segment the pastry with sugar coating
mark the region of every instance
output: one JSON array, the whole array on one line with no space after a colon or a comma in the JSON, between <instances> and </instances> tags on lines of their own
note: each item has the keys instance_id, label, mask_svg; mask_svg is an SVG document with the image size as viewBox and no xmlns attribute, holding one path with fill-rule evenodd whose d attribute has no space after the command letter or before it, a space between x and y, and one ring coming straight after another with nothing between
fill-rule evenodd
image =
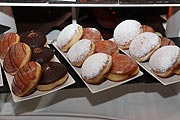
<instances>
[{"instance_id":1,"label":"pastry with sugar coating","mask_svg":"<svg viewBox=\"0 0 180 120\"><path fill-rule=\"evenodd\" d=\"M179 71L180 65L179 67L180 63L180 51L179 47L175 46L163 46L153 53L149 61L149 65L151 69L157 76L162 77L168 77Z\"/></svg>"},{"instance_id":2,"label":"pastry with sugar coating","mask_svg":"<svg viewBox=\"0 0 180 120\"><path fill-rule=\"evenodd\" d=\"M20 38L18 34L11 32L7 32L9 33L4 34L0 40L0 58L2 58L3 59L7 53L11 46L19 42L20 42Z\"/></svg>"},{"instance_id":3,"label":"pastry with sugar coating","mask_svg":"<svg viewBox=\"0 0 180 120\"><path fill-rule=\"evenodd\" d=\"M137 75L139 73L139 69L138 65L135 60L128 56L123 54L115 54L113 55L112 56L112 67L110 72L107 77L110 80L116 82L125 80Z\"/></svg>"},{"instance_id":4,"label":"pastry with sugar coating","mask_svg":"<svg viewBox=\"0 0 180 120\"><path fill-rule=\"evenodd\" d=\"M136 37L134 39L131 43L129 48L129 52L131 56L135 59L140 62L145 62L143 61L149 60L150 57L153 53L154 52L159 48L161 44L161 40L158 36L157 34L150 32L146 32L142 33Z\"/></svg>"},{"instance_id":5,"label":"pastry with sugar coating","mask_svg":"<svg viewBox=\"0 0 180 120\"><path fill-rule=\"evenodd\" d=\"M120 47L122 49L128 49L131 42L135 37L141 33L142 33L142 30L141 25L138 21L134 20L125 20L118 24L114 30L113 37L115 43L117 43L118 47Z\"/></svg>"},{"instance_id":6,"label":"pastry with sugar coating","mask_svg":"<svg viewBox=\"0 0 180 120\"><path fill-rule=\"evenodd\" d=\"M93 41L87 39L83 39L77 42L71 47L67 53L67 57L71 63L73 65L78 67L82 66L83 63L86 58L94 53L95 46L93 42Z\"/></svg>"},{"instance_id":7,"label":"pastry with sugar coating","mask_svg":"<svg viewBox=\"0 0 180 120\"><path fill-rule=\"evenodd\" d=\"M85 27L87 28L83 28L83 34L81 39L90 39L91 40L95 43L96 43L102 40L102 36L99 30L95 29L97 28Z\"/></svg>"},{"instance_id":8,"label":"pastry with sugar coating","mask_svg":"<svg viewBox=\"0 0 180 120\"><path fill-rule=\"evenodd\" d=\"M41 77L42 71L41 65L39 63L32 61L26 64L21 68L18 71L15 75L12 83L12 92L17 96L21 97L26 96L32 93L36 88Z\"/></svg>"},{"instance_id":9,"label":"pastry with sugar coating","mask_svg":"<svg viewBox=\"0 0 180 120\"><path fill-rule=\"evenodd\" d=\"M15 75L18 70L19 69L24 66L24 65L30 61L32 54L32 52L30 48L27 44L19 42L15 44L10 48L10 49L4 59L3 65L6 72L12 75Z\"/></svg>"},{"instance_id":10,"label":"pastry with sugar coating","mask_svg":"<svg viewBox=\"0 0 180 120\"><path fill-rule=\"evenodd\" d=\"M81 25L75 24L70 24L66 26L60 33L57 39L57 46L61 51L66 52L68 51L71 46L72 48L72 45L78 41L79 41L82 36L83 32L83 29Z\"/></svg>"},{"instance_id":11,"label":"pastry with sugar coating","mask_svg":"<svg viewBox=\"0 0 180 120\"><path fill-rule=\"evenodd\" d=\"M112 58L111 56L104 53L96 53L92 55L87 58L84 62L81 68L81 73L83 74L81 74L84 81L90 84L96 85L100 84L104 81L106 76L108 75L106 74L110 71L112 64Z\"/></svg>"}]
</instances>

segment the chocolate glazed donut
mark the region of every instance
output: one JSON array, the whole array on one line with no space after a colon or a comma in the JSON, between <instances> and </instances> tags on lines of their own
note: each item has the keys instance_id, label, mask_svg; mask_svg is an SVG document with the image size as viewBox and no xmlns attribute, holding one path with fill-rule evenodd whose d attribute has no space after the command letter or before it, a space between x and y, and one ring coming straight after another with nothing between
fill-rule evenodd
<instances>
[{"instance_id":1,"label":"chocolate glazed donut","mask_svg":"<svg viewBox=\"0 0 180 120\"><path fill-rule=\"evenodd\" d=\"M30 46L30 48L42 47L46 45L47 40L45 36L45 35L38 31L32 30L31 31L27 31L21 34L20 36L21 42L23 42Z\"/></svg>"},{"instance_id":2,"label":"chocolate glazed donut","mask_svg":"<svg viewBox=\"0 0 180 120\"><path fill-rule=\"evenodd\" d=\"M42 75L37 88L38 90L42 90L42 91L46 90L50 90L56 87L57 86L61 85L66 82L66 81L68 77L67 69L62 63L54 62L48 62L42 65Z\"/></svg>"}]
</instances>

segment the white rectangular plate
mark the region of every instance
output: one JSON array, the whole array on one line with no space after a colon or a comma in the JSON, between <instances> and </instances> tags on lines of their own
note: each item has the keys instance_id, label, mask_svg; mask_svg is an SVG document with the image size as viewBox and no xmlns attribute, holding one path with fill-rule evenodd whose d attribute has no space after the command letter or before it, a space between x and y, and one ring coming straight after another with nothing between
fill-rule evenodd
<instances>
[{"instance_id":1,"label":"white rectangular plate","mask_svg":"<svg viewBox=\"0 0 180 120\"><path fill-rule=\"evenodd\" d=\"M141 63L143 62L139 62L137 61L138 64L143 68L150 74L160 82L164 85L169 85L175 83L180 82L180 75L174 75L170 77L164 78L159 77L152 72L149 66L149 62L148 61L146 62ZM120 49L123 53L126 53L124 54L131 56L129 54L129 50L124 50Z\"/></svg>"},{"instance_id":2,"label":"white rectangular plate","mask_svg":"<svg viewBox=\"0 0 180 120\"><path fill-rule=\"evenodd\" d=\"M33 93L27 96L23 97L19 97L15 95L12 91L11 85L13 80L14 76L12 76L9 74L5 72L6 78L7 76L7 80L12 96L12 97L14 101L14 102L18 102L27 100L42 96L46 95L47 94L52 93L68 86L75 83L75 81L69 73L68 72L69 77L67 81L62 85L55 88L51 90L45 91L39 91L37 90ZM59 62L59 61L55 55L54 56L54 60L55 62Z\"/></svg>"},{"instance_id":3,"label":"white rectangular plate","mask_svg":"<svg viewBox=\"0 0 180 120\"><path fill-rule=\"evenodd\" d=\"M113 82L109 80L108 79L99 85L93 85L89 84L82 79L81 74L81 68L76 67L72 66L70 62L67 58L67 54L61 51L56 47L56 43L53 43L53 45L68 62L76 72L79 76L81 79L92 93L96 93L101 91L106 90L113 87L117 86L132 80L144 74L140 71L141 72L137 73L139 74L131 78L121 82Z\"/></svg>"}]
</instances>

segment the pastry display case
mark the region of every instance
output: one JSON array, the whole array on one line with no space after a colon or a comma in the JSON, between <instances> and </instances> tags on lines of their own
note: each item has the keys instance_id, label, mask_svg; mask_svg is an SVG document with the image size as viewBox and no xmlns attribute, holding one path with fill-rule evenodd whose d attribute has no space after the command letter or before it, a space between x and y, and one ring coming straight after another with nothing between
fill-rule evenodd
<instances>
[{"instance_id":1,"label":"pastry display case","mask_svg":"<svg viewBox=\"0 0 180 120\"><path fill-rule=\"evenodd\" d=\"M38 0L0 0L0 9L3 14L10 10L10 17L0 15L7 23L5 22L0 23L0 37L9 32L15 32L22 38L22 34L26 31L39 31L47 37L47 47L53 50L55 57L52 62L62 63L66 67L69 77L66 83L49 91L41 91L34 89L32 94L23 97L17 95L12 85L18 83L14 82L15 77L8 73L6 64L5 64L3 59L1 59L1 77L0 77L2 85L0 88L0 98L4 105L9 102L9 98L12 104L21 104L33 103L42 98L43 99L55 94L62 95L64 90L66 93L70 92L70 94L66 95L58 102L58 98L55 102L57 104L63 104L63 99L74 99L83 97L87 97L91 104L87 105L90 109L85 112L85 108L79 109L78 114L74 114L76 109L69 110L67 106L68 115L78 117L77 115L81 113L84 118L89 118L87 114L91 114L90 118L109 119L117 119L121 118L121 114L110 113L110 111L102 112L103 107L110 106L107 102L116 101L112 106L114 107L120 100L120 105L124 97L129 94L134 94L144 92L143 94L154 92L165 96L158 98L166 101L167 96L163 93L169 90L166 95L172 97L176 96L177 97L172 99L178 99L179 95L180 85L179 87L180 78L178 69L176 75L172 74L166 78L167 77L160 77L153 72L149 65L149 61L147 60L143 63L132 57L128 49L123 49L119 47L118 54L122 54L136 61L138 68L138 73L125 80L118 82L111 81L111 77L107 78L112 69L111 67L107 73L104 73L106 80L95 85L87 82L86 77L82 77L85 72L81 70L87 68L92 69L99 65L101 60L103 61L103 55L96 61L96 57L91 65L87 64L86 68L82 68L86 65L77 66L71 63L69 56L73 57L73 54L69 55L69 53L62 50L58 45L58 39L60 39L60 33L66 32L64 34L71 36L73 33L73 29L77 30L78 28L69 28L68 32L64 29L69 25L79 25L83 28L95 28L100 31L102 40L108 40L117 44L115 38L115 28L124 21L131 19L139 22L142 30L142 25L147 25L153 29L153 34L157 35L160 40L164 37L173 42L173 45L180 47L180 32L179 34L180 27L178 24L180 19L179 6L180 0L139 0L137 1L131 0L71 0ZM121 90L119 97L117 93L111 96L114 90ZM76 97L76 90L82 92L84 89L86 94L78 93ZM150 28L143 28L147 33ZM125 111L123 115L129 119L125 114L129 112ZM82 47L81 52L88 47ZM95 107L96 107L100 110L96 113ZM163 105L159 105L161 110L163 109ZM50 105L54 106L54 100ZM24 111L19 109L20 114ZM144 103L146 107L148 107L145 101ZM177 115L173 118L178 118L178 113ZM140 118L135 115L135 119ZM126 110L125 106L124 107L122 111ZM43 116L47 113L42 112ZM62 37L63 39L67 39L67 37ZM0 111L4 109L1 106ZM77 107L73 102L73 106ZM155 120L158 118L156 114ZM170 108L173 110L177 108ZM145 99L149 98L148 95ZM118 107L117 110L121 111ZM6 12L5 8L8 8ZM97 71L98 68L93 71ZM168 105L164 107L168 108ZM97 99L102 97L102 99ZM102 106L97 106L102 104Z\"/></svg>"}]
</instances>

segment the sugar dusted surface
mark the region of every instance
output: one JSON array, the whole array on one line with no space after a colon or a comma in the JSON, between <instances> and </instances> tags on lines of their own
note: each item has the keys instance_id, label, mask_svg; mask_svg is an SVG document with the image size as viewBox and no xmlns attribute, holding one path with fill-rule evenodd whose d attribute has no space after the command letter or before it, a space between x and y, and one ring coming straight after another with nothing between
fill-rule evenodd
<instances>
[{"instance_id":1,"label":"sugar dusted surface","mask_svg":"<svg viewBox=\"0 0 180 120\"><path fill-rule=\"evenodd\" d=\"M126 45L131 41L139 34L140 34L141 30L141 25L138 21L132 20L124 20L126 21L122 21L119 25L117 25L114 31L113 37L115 42L119 45Z\"/></svg>"},{"instance_id":2,"label":"sugar dusted surface","mask_svg":"<svg viewBox=\"0 0 180 120\"><path fill-rule=\"evenodd\" d=\"M94 54L87 58L83 64L81 69L82 73L82 77L86 79L91 79L96 77L102 70L107 64L108 60L108 55L104 53L97 53L95 54Z\"/></svg>"},{"instance_id":3,"label":"sugar dusted surface","mask_svg":"<svg viewBox=\"0 0 180 120\"><path fill-rule=\"evenodd\" d=\"M161 41L159 37L154 33L149 32L145 32L143 33L142 33L136 37L135 38L131 43L129 47L129 49L130 55L136 59L136 58L140 58L145 56L151 51L158 45L160 45Z\"/></svg>"},{"instance_id":4,"label":"sugar dusted surface","mask_svg":"<svg viewBox=\"0 0 180 120\"><path fill-rule=\"evenodd\" d=\"M165 46L163 47L162 47L156 51L154 53L151 57L149 63L150 68L155 71L158 72L166 72L168 69L172 67L179 57L179 53L180 51L179 47L175 46Z\"/></svg>"},{"instance_id":5,"label":"sugar dusted surface","mask_svg":"<svg viewBox=\"0 0 180 120\"><path fill-rule=\"evenodd\" d=\"M72 62L73 63L81 61L84 57L86 57L89 52L91 49L91 45L92 41L87 39L82 39L84 40L81 40L77 42L71 47L67 53L67 56L71 63Z\"/></svg>"},{"instance_id":6,"label":"sugar dusted surface","mask_svg":"<svg viewBox=\"0 0 180 120\"><path fill-rule=\"evenodd\" d=\"M76 30L77 26L74 24L70 24L64 28L60 33L57 39L57 47L61 49L63 47L71 40L76 33L77 32L77 28Z\"/></svg>"}]
</instances>

